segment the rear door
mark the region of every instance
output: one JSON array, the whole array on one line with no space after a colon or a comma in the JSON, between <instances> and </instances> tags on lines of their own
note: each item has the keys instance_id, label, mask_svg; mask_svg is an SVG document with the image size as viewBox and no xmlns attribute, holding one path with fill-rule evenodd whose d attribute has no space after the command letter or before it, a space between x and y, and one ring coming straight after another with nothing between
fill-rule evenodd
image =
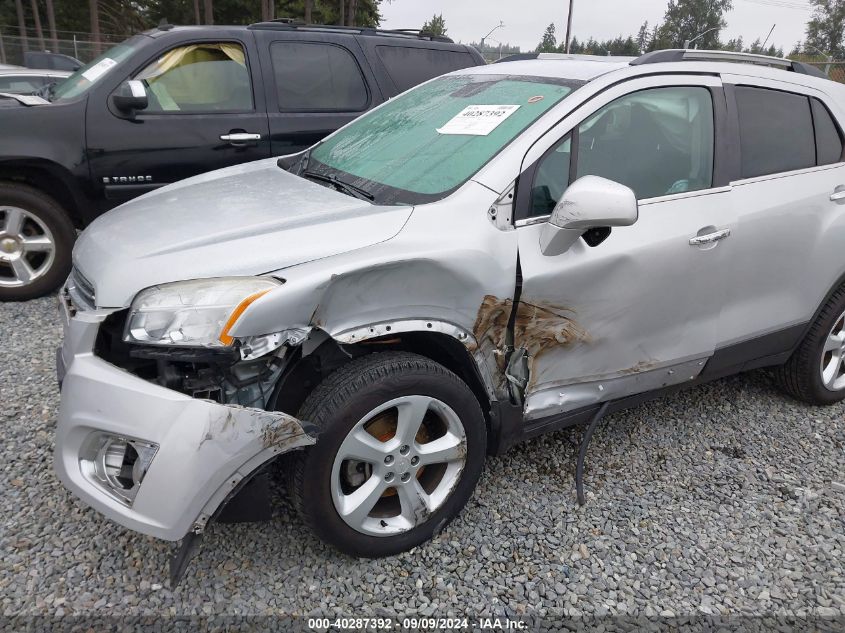
<instances>
[{"instance_id":1,"label":"rear door","mask_svg":"<svg viewBox=\"0 0 845 633\"><path fill-rule=\"evenodd\" d=\"M822 92L783 82L735 75L725 75L729 103L736 114L741 160L732 187L732 206L737 214L736 227L729 244L730 266L726 301L719 328L720 347L734 352L724 354L723 362L739 363L788 351L798 340L824 298L845 271L845 188L845 167L841 127L835 120L843 115L836 101Z\"/></svg>"},{"instance_id":2,"label":"rear door","mask_svg":"<svg viewBox=\"0 0 845 633\"><path fill-rule=\"evenodd\" d=\"M313 31L273 30L255 29L255 33L260 52L261 63L266 75L265 91L268 108L272 155L284 155L298 152L307 148L384 100L367 64L362 62L363 54L353 35Z\"/></svg>"},{"instance_id":3,"label":"rear door","mask_svg":"<svg viewBox=\"0 0 845 633\"><path fill-rule=\"evenodd\" d=\"M204 172L271 156L267 117L253 35L243 28L220 32L219 37L203 37L162 46L139 62L127 79L137 79L144 82L149 97L149 106L130 119L113 108L109 95L98 93L90 98L87 113L87 150L94 187L103 188L112 206L152 189Z\"/></svg>"}]
</instances>

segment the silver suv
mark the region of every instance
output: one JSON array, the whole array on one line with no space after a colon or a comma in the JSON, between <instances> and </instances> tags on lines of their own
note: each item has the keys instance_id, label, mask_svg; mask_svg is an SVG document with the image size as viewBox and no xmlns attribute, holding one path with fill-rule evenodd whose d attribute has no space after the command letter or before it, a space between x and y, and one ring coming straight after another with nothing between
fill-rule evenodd
<instances>
[{"instance_id":1,"label":"silver suv","mask_svg":"<svg viewBox=\"0 0 845 633\"><path fill-rule=\"evenodd\" d=\"M193 539L214 519L255 518L265 513L267 466L285 452L292 502L318 537L354 556L387 556L425 542L459 512L472 493L486 457L520 440L587 420L675 389L758 367L772 367L788 394L821 406L845 399L845 163L843 159L844 87L814 75L812 68L786 60L695 51L663 51L636 59L543 56L463 70L430 81L382 105L301 154L223 169L154 191L101 217L83 233L74 250L74 271L61 295L66 330L58 361L63 387L54 465L63 483L88 504L126 527L167 540Z\"/></svg>"}]
</instances>

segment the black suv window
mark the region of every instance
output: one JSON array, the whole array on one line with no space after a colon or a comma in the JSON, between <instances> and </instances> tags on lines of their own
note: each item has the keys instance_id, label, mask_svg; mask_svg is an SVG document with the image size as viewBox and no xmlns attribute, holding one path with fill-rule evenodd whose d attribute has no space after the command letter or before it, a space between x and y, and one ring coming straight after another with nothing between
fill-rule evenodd
<instances>
[{"instance_id":1,"label":"black suv window","mask_svg":"<svg viewBox=\"0 0 845 633\"><path fill-rule=\"evenodd\" d=\"M270 48L279 106L281 111L333 111L358 112L366 109L369 101L365 80L355 59L349 51L337 45L312 42L273 42Z\"/></svg>"},{"instance_id":2,"label":"black suv window","mask_svg":"<svg viewBox=\"0 0 845 633\"><path fill-rule=\"evenodd\" d=\"M805 96L768 89L740 86L735 91L740 124L741 172L743 179L812 167L816 165L815 137L809 99Z\"/></svg>"},{"instance_id":3,"label":"black suv window","mask_svg":"<svg viewBox=\"0 0 845 633\"><path fill-rule=\"evenodd\" d=\"M543 157L538 165L531 192L531 216L550 214L568 186L572 171L576 179L586 175L597 175L633 188L638 200L705 189L712 187L714 140L714 118L711 92L704 87L668 87L644 90L624 96L603 107L580 125L576 133L567 135ZM572 147L576 149L574 171L571 161Z\"/></svg>"},{"instance_id":4,"label":"black suv window","mask_svg":"<svg viewBox=\"0 0 845 633\"><path fill-rule=\"evenodd\" d=\"M419 47L394 46L380 45L375 47L378 56L400 93L408 89L435 77L460 69L477 65L475 59L467 52L452 51Z\"/></svg>"},{"instance_id":5,"label":"black suv window","mask_svg":"<svg viewBox=\"0 0 845 633\"><path fill-rule=\"evenodd\" d=\"M252 88L243 48L240 44L228 42L202 42L174 48L163 55L139 73L135 79L144 81L149 97L149 105L145 112L174 112L249 111L253 109Z\"/></svg>"},{"instance_id":6,"label":"black suv window","mask_svg":"<svg viewBox=\"0 0 845 633\"><path fill-rule=\"evenodd\" d=\"M817 151L817 165L826 165L841 162L843 154L843 143L841 134L826 106L813 97L811 101Z\"/></svg>"}]
</instances>

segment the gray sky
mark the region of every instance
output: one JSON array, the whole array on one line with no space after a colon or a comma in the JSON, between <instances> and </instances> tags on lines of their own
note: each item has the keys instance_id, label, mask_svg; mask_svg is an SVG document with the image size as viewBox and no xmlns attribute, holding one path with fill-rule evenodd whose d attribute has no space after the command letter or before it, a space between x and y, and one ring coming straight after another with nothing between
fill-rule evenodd
<instances>
[{"instance_id":1,"label":"gray sky","mask_svg":"<svg viewBox=\"0 0 845 633\"><path fill-rule=\"evenodd\" d=\"M546 26L551 22L555 23L559 42L564 38L568 0L394 0L382 4L383 28L418 28L434 14L443 14L449 37L466 42L479 40L502 19L506 25L490 37L522 47L522 51L533 50L539 42ZM742 36L748 45L758 38L764 39L773 23L777 25L770 41L788 52L796 42L803 39L806 22L812 11L790 7L799 6L809 7L809 0L733 0L734 9L726 16L728 25L721 37L725 39ZM579 39L593 36L600 40L635 33L646 19L651 25L662 19L668 0L575 0L573 32Z\"/></svg>"}]
</instances>

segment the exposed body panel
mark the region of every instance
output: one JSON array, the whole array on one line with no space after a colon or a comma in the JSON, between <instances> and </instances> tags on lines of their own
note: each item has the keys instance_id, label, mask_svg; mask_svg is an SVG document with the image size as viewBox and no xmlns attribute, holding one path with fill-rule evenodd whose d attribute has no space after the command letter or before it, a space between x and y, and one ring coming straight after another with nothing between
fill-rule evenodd
<instances>
[{"instance_id":1,"label":"exposed body panel","mask_svg":"<svg viewBox=\"0 0 845 633\"><path fill-rule=\"evenodd\" d=\"M299 421L285 414L225 405L192 398L141 379L108 363L92 354L97 330L110 311L80 312L72 317L65 311L65 336L61 353L66 369L63 385L63 396L57 424L56 472L65 485L77 491L84 502L124 526L165 540L179 540L199 520L199 529L230 491L261 464L281 453L314 443L314 438L306 433ZM78 460L94 431L152 442L159 447L131 506L116 501L105 488L95 485Z\"/></svg>"}]
</instances>

